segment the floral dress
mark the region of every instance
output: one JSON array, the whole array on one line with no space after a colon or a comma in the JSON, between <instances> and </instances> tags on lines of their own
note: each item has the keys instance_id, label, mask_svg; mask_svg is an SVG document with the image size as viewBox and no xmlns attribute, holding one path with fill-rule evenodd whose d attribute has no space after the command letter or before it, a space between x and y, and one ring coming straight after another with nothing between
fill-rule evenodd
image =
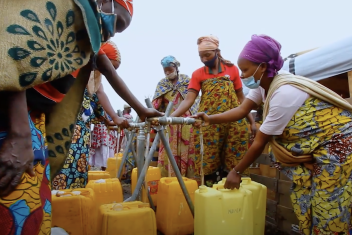
<instances>
[{"instance_id":1,"label":"floral dress","mask_svg":"<svg viewBox=\"0 0 352 235\"><path fill-rule=\"evenodd\" d=\"M95 122L100 118L101 119L104 115L104 111L102 107L98 102L98 98L96 94L90 97L86 88L84 95L84 98L81 110L78 116L72 141L71 146L69 150L69 154L65 161L64 165L59 174L54 178L52 187L56 190L61 189L83 188L86 186L88 177L88 160L90 149L90 142L91 124Z\"/></svg>"}]
</instances>

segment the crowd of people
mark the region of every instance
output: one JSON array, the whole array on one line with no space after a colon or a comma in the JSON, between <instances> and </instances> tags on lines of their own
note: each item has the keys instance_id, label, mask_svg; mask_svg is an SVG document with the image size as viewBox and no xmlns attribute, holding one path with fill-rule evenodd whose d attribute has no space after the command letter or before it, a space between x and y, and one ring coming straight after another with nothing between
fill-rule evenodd
<instances>
[{"instance_id":1,"label":"crowd of people","mask_svg":"<svg viewBox=\"0 0 352 235\"><path fill-rule=\"evenodd\" d=\"M154 109L145 108L136 98L116 72L121 63L121 56L117 47L109 38L117 32L121 32L129 26L133 13L132 1L121 0L99 1L95 3L101 18L103 42L98 53L93 52L87 65L57 79L43 80L20 91L11 86L0 92L0 96L5 102L0 104L0 220L1 230L8 234L21 234L22 230L31 229L34 234L50 234L51 222L51 189L83 188L87 185L88 165L99 167L105 171L107 159L127 147L125 133L108 132L108 126L112 125L127 128L132 120L131 109L135 110L141 121L148 117L162 116L168 104L173 103L172 117L191 117L203 120L201 125L174 125L168 127L170 148L182 175L200 182L203 176L206 185L211 186L223 177L227 177L225 188L240 188L241 177L249 175L248 168L261 154L268 142L272 149L272 160L275 166L292 180L291 199L302 234L352 234L351 212L352 192L352 106L331 90L307 78L282 71L281 43L266 35L253 35L238 57L237 65L222 57L218 38L213 35L199 37L197 41L199 57L204 66L197 69L189 76L180 72L181 63L173 56L166 56L160 62L165 75L157 85L152 102ZM46 135L46 129L53 117L59 115L65 121L65 113L56 112L58 105L70 99L65 99L82 77L86 78L79 103L79 107L74 124L53 136ZM125 102L122 118L114 111L101 83L104 76L117 93ZM166 155L165 147L160 143L157 152L157 161L163 178L175 175ZM256 109L264 103L262 126L258 129L250 111ZM201 158L200 132L203 136L204 154ZM251 90L246 98L243 92L242 83ZM117 18L106 17L113 12ZM249 148L250 138L255 139ZM59 154L66 156L60 161ZM65 105L66 109L74 106ZM94 124L93 132L90 124Z\"/></svg>"}]
</instances>

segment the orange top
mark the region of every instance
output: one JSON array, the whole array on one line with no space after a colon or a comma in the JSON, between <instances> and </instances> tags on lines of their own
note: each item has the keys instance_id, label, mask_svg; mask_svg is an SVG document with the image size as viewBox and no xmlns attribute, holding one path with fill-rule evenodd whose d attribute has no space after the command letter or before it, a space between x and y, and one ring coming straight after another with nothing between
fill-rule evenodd
<instances>
[{"instance_id":1,"label":"orange top","mask_svg":"<svg viewBox=\"0 0 352 235\"><path fill-rule=\"evenodd\" d=\"M205 66L200 68L193 72L192 77L189 84L188 89L193 89L197 91L200 91L202 82L207 79L211 79L220 77L228 75L230 76L229 79L233 82L235 91L236 90L238 90L242 88L242 83L239 75L239 71L237 67L235 65L231 66L226 65L221 62L218 70L218 74L214 75L213 71L209 68Z\"/></svg>"},{"instance_id":2,"label":"orange top","mask_svg":"<svg viewBox=\"0 0 352 235\"><path fill-rule=\"evenodd\" d=\"M66 94L61 93L61 92L49 82L48 82L36 86L33 88L43 96L55 102L56 103L58 103L62 101ZM80 69L79 69L70 74L75 78L77 78Z\"/></svg>"}]
</instances>

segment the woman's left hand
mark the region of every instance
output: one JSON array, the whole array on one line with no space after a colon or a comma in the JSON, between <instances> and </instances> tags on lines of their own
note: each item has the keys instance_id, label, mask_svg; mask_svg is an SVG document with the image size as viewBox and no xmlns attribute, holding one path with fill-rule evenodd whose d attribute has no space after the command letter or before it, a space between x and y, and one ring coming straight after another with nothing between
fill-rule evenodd
<instances>
[{"instance_id":1,"label":"woman's left hand","mask_svg":"<svg viewBox=\"0 0 352 235\"><path fill-rule=\"evenodd\" d=\"M251 141L253 141L257 133L258 129L256 124L255 121L252 125L251 123Z\"/></svg>"},{"instance_id":2,"label":"woman's left hand","mask_svg":"<svg viewBox=\"0 0 352 235\"><path fill-rule=\"evenodd\" d=\"M115 125L116 125L122 129L125 129L129 127L129 124L127 119L122 117L118 117L113 120Z\"/></svg>"},{"instance_id":3,"label":"woman's left hand","mask_svg":"<svg viewBox=\"0 0 352 235\"><path fill-rule=\"evenodd\" d=\"M229 189L234 190L232 189L237 188L237 190L240 186L241 180L241 175L237 174L234 170L231 170L228 175L224 186L225 189Z\"/></svg>"}]
</instances>

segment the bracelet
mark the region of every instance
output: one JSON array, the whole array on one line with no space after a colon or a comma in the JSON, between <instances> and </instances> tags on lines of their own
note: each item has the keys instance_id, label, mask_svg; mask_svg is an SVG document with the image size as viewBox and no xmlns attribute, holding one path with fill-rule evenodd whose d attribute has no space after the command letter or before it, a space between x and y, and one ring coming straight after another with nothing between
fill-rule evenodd
<instances>
[{"instance_id":1,"label":"bracelet","mask_svg":"<svg viewBox=\"0 0 352 235\"><path fill-rule=\"evenodd\" d=\"M236 171L234 167L233 170L234 171L238 174L241 175L240 171Z\"/></svg>"}]
</instances>

